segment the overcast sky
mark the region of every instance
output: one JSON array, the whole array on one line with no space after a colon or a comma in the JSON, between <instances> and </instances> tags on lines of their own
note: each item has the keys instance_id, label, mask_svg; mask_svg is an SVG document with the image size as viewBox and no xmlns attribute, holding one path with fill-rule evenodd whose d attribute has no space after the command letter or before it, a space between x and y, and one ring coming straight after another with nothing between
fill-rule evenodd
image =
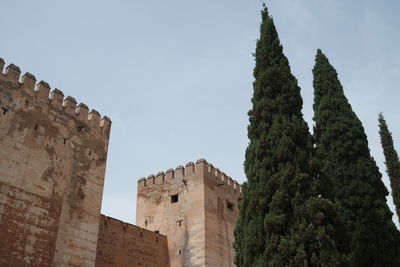
<instances>
[{"instance_id":1,"label":"overcast sky","mask_svg":"<svg viewBox=\"0 0 400 267\"><path fill-rule=\"evenodd\" d=\"M138 178L162 171L203 157L239 182L246 180L243 170L244 152L247 145L248 112L251 103L254 60L252 55L259 33L261 0L202 0L142 0L88 1L1 0L0 28L1 32L0 55L7 63L14 63L25 72L31 72L37 79L49 82L52 88L56 88L110 117L113 122L109 150L102 213L131 223L135 220L136 190ZM399 98L400 70L400 2L396 0L375 1L369 0L271 0L266 2L274 19L286 55L302 90L304 101L304 116L312 129L312 69L317 48L321 48L337 70L347 96L366 129L372 153L384 175L384 183L389 186L378 134L377 117L379 112L384 112L395 141L396 149L400 150ZM388 199L393 211L392 198Z\"/></svg>"}]
</instances>

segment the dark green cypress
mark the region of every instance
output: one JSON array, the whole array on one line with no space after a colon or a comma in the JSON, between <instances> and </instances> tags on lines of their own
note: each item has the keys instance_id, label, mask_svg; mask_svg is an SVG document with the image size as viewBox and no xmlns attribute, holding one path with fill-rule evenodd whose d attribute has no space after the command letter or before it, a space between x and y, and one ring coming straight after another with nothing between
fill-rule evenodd
<instances>
[{"instance_id":1,"label":"dark green cypress","mask_svg":"<svg viewBox=\"0 0 400 267\"><path fill-rule=\"evenodd\" d=\"M248 136L250 141L246 152L244 165L247 181L244 186L244 197L241 204L240 213L235 232L236 265L241 267L274 266L339 266L342 256L337 251L334 239L337 218L334 207L330 201L321 197L318 190L317 171L313 157L313 146L307 125L302 116L302 100L296 78L291 73L288 61L284 54L272 19L265 8L262 12L262 21L255 54L254 89L252 100L253 107L249 112Z\"/></svg>"},{"instance_id":2,"label":"dark green cypress","mask_svg":"<svg viewBox=\"0 0 400 267\"><path fill-rule=\"evenodd\" d=\"M341 216L345 223L347 233L350 238L350 266L399 266L398 233L392 220L392 214L387 205L386 200L388 192L381 179L381 175L377 166L370 154L367 138L361 122L353 111L345 96L336 71L322 52L318 50L316 57L316 62L313 70L314 80L314 118L315 122L314 135L316 143L317 158L320 164L322 171L320 180L325 184L325 194L330 198L341 203Z\"/></svg>"},{"instance_id":3,"label":"dark green cypress","mask_svg":"<svg viewBox=\"0 0 400 267\"><path fill-rule=\"evenodd\" d=\"M389 176L392 193L393 200L396 210L397 215L400 222L400 163L398 155L394 147L392 136L388 129L388 126L382 114L379 114L379 122L381 143L383 148L385 158L385 162L387 169L388 176Z\"/></svg>"}]
</instances>

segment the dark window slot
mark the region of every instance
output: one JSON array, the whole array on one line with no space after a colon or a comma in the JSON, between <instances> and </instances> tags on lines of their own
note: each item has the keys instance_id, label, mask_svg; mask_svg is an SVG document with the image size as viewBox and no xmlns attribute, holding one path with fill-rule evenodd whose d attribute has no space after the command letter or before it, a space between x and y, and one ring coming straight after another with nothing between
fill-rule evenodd
<instances>
[{"instance_id":1,"label":"dark window slot","mask_svg":"<svg viewBox=\"0 0 400 267\"><path fill-rule=\"evenodd\" d=\"M178 194L174 194L176 195L172 195L171 198L171 203L175 203L178 202L179 198Z\"/></svg>"},{"instance_id":2,"label":"dark window slot","mask_svg":"<svg viewBox=\"0 0 400 267\"><path fill-rule=\"evenodd\" d=\"M227 207L229 210L233 210L234 205L230 202L228 200L227 203Z\"/></svg>"}]
</instances>

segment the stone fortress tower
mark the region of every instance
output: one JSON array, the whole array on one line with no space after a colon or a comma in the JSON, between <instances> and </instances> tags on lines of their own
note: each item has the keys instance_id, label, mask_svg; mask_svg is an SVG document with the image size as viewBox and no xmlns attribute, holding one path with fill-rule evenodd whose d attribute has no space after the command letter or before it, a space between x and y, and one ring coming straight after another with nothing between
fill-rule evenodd
<instances>
[{"instance_id":1,"label":"stone fortress tower","mask_svg":"<svg viewBox=\"0 0 400 267\"><path fill-rule=\"evenodd\" d=\"M11 63L4 71L4 61L0 57L0 267L47 267L51 266L90 267L157 267L234 266L233 234L238 212L238 206L242 196L242 188L238 183L203 159L172 169L139 180L137 200L137 226L100 214L111 122L109 118L89 109L85 104L79 104L70 96L64 98L64 94L58 89L51 90L49 85L43 81L36 83L36 78L27 72L20 80L21 70Z\"/></svg>"},{"instance_id":2,"label":"stone fortress tower","mask_svg":"<svg viewBox=\"0 0 400 267\"><path fill-rule=\"evenodd\" d=\"M100 213L111 121L106 117L101 118L98 112L94 110L90 111L85 104L78 104L73 97L65 97L58 88L51 91L49 85L42 81L36 84L36 78L27 72L19 81L21 70L13 64L9 65L3 74L4 61L0 57L0 211L0 266L94 266L99 226Z\"/></svg>"},{"instance_id":3,"label":"stone fortress tower","mask_svg":"<svg viewBox=\"0 0 400 267\"><path fill-rule=\"evenodd\" d=\"M175 170L171 169L139 180L138 185L136 225L167 236L170 262L172 267L185 266L225 266L234 267L234 261L233 237L235 223L238 216L238 205L242 197L242 189L240 185L204 159L199 159L196 163L190 162L184 167L179 165Z\"/></svg>"}]
</instances>

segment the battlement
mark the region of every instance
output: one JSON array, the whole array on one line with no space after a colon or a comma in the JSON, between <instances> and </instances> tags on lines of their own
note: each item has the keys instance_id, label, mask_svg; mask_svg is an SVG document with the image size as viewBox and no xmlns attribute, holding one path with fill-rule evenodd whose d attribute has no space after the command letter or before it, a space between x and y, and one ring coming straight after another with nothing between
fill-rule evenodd
<instances>
[{"instance_id":1,"label":"battlement","mask_svg":"<svg viewBox=\"0 0 400 267\"><path fill-rule=\"evenodd\" d=\"M82 103L77 104L77 101L71 96L64 97L64 93L56 88L52 90L47 82L43 81L36 82L35 76L27 72L20 78L21 72L19 67L13 64L8 65L4 70L5 62L1 57L0 59L0 85L3 84L8 85L7 88L12 90L19 91L39 105L47 105L52 108L64 113L67 115L72 117L93 131L98 131L108 138L111 126L111 121L109 117L105 116L101 117L98 111L93 109L89 111L88 106ZM19 96L11 93L11 97L19 98ZM7 106L2 108L7 110Z\"/></svg>"},{"instance_id":2,"label":"battlement","mask_svg":"<svg viewBox=\"0 0 400 267\"><path fill-rule=\"evenodd\" d=\"M208 163L205 159L201 158L196 161L196 163L188 162L185 166L181 165L177 166L175 169L171 168L165 171L166 172L161 171L156 174L150 174L147 178L143 177L138 180L138 187L141 188L149 186L157 185L162 184L166 182L171 182L175 180L184 180L190 176L193 176L196 172L200 171L204 171L204 176L209 179L213 179L217 182L218 186L226 186L228 190L234 192L239 195L243 194L242 193L242 185L237 182L214 166L210 163Z\"/></svg>"}]
</instances>

